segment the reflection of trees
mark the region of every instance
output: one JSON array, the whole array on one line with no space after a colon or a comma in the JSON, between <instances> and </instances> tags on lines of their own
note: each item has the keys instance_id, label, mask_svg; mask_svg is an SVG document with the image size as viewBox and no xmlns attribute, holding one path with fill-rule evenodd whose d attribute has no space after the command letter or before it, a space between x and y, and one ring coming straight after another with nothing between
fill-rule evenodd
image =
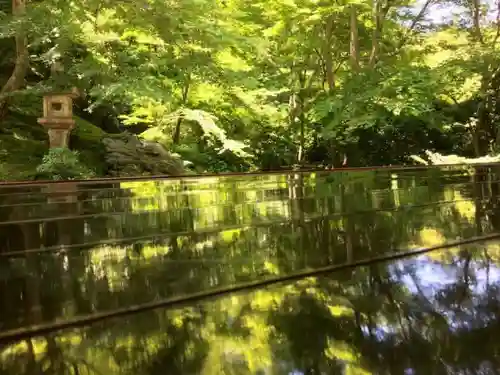
<instances>
[{"instance_id":1,"label":"reflection of trees","mask_svg":"<svg viewBox=\"0 0 500 375\"><path fill-rule=\"evenodd\" d=\"M428 175L404 176L392 181L372 173L292 178L277 177L243 182L167 183L129 184L124 190L133 200L99 191L101 200L79 200L78 207L87 214L102 212L127 212L110 217L82 218L64 222L53 222L25 227L20 232L30 234L20 248L34 248L42 244L59 249L59 253L30 254L23 257L1 258L0 295L2 302L1 328L16 328L20 319L26 324L106 310L261 277L270 274L285 274L301 268L368 258L398 247L429 245L497 230L498 184L494 178L460 176L451 178L433 171ZM500 259L500 246L493 244L433 253L423 259L413 259L390 265L368 267L242 295L236 295L176 311L155 311L124 319L112 320L74 332L35 338L0 349L0 374L158 374L167 370L172 374L238 374L259 373L287 374L296 369L308 374L335 374L404 373L410 369L416 374L468 373L497 374L500 349L494 338L498 331L499 281L495 275ZM144 238L100 246L71 248L66 245L122 236ZM420 270L431 265L445 275L447 282L429 284ZM424 207L417 204L442 201L449 203ZM380 211L353 214L371 209Z\"/></svg>"}]
</instances>

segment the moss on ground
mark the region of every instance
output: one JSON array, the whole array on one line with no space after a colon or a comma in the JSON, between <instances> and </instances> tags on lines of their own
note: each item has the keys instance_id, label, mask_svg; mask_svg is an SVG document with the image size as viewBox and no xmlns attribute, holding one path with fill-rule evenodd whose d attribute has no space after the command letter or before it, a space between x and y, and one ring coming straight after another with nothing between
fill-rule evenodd
<instances>
[{"instance_id":1,"label":"moss on ground","mask_svg":"<svg viewBox=\"0 0 500 375\"><path fill-rule=\"evenodd\" d=\"M48 151L48 137L44 129L36 122L36 118L16 114L12 114L2 121L0 128L0 180L16 180L33 179L36 174L36 167L40 164L44 154Z\"/></svg>"},{"instance_id":2,"label":"moss on ground","mask_svg":"<svg viewBox=\"0 0 500 375\"><path fill-rule=\"evenodd\" d=\"M2 123L0 130L0 180L30 180L38 178L36 169L42 162L43 157L48 151L48 137L44 128L37 123L37 117L21 115L16 113L11 113ZM75 117L76 125L70 135L70 148L80 153L81 162L94 171L98 176L106 174L106 168L104 154L105 150L101 140L107 133L98 127L80 118Z\"/></svg>"},{"instance_id":3,"label":"moss on ground","mask_svg":"<svg viewBox=\"0 0 500 375\"><path fill-rule=\"evenodd\" d=\"M104 176L107 171L107 166L105 160L105 148L102 139L108 134L98 127L85 120L75 116L75 128L72 130L70 138L70 148L75 151L78 151L80 156L79 158L82 163L95 172L96 176Z\"/></svg>"},{"instance_id":4,"label":"moss on ground","mask_svg":"<svg viewBox=\"0 0 500 375\"><path fill-rule=\"evenodd\" d=\"M48 136L44 128L37 123L37 117L11 113L4 121L0 129L0 180L29 180L50 178L51 172L42 173L39 171L53 171L58 168L58 175L71 175L79 170L91 170L96 177L108 175L120 176L131 175L169 174L176 175L183 173L182 160L172 155L159 144L155 142L140 141L136 136L126 133L112 135L107 133L100 128L85 120L75 116L75 126L70 135L69 146L70 150L78 152L78 166L66 165L67 170L61 170L61 163L58 157L47 157L43 163L44 155L48 155Z\"/></svg>"}]
</instances>

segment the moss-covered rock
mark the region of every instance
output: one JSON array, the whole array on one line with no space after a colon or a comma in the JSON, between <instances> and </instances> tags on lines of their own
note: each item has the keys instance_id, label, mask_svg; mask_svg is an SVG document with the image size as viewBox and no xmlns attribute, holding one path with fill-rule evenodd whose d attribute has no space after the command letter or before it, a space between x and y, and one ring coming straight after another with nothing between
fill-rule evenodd
<instances>
[{"instance_id":1,"label":"moss-covered rock","mask_svg":"<svg viewBox=\"0 0 500 375\"><path fill-rule=\"evenodd\" d=\"M167 174L172 175L180 175L183 171L182 161L168 152L159 143L151 141L142 141L131 133L109 134L96 126L80 118L75 117L76 125L71 134L70 145L71 149L79 152L80 160L90 167L99 175L125 176Z\"/></svg>"},{"instance_id":2,"label":"moss-covered rock","mask_svg":"<svg viewBox=\"0 0 500 375\"><path fill-rule=\"evenodd\" d=\"M181 160L168 152L158 143L141 141L136 136L129 133L123 133L116 135L107 135L103 140L106 150L105 160L108 165L108 174L116 176L147 175L158 175L162 174L175 175L179 175L183 173L183 164Z\"/></svg>"},{"instance_id":3,"label":"moss-covered rock","mask_svg":"<svg viewBox=\"0 0 500 375\"><path fill-rule=\"evenodd\" d=\"M108 134L100 128L85 120L75 116L74 118L75 122L75 126L71 133L72 137L73 137L82 141L93 142L99 142Z\"/></svg>"},{"instance_id":4,"label":"moss-covered rock","mask_svg":"<svg viewBox=\"0 0 500 375\"><path fill-rule=\"evenodd\" d=\"M108 167L105 161L105 155L106 151L102 139L108 135L103 130L87 121L75 116L75 126L71 133L69 144L70 149L78 151L80 161L95 172L96 176L102 176L106 175Z\"/></svg>"}]
</instances>

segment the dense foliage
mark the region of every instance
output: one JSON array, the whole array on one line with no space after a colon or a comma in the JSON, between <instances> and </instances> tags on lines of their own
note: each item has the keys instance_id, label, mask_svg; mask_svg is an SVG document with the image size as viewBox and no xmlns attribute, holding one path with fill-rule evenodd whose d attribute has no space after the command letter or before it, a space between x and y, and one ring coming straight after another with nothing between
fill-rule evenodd
<instances>
[{"instance_id":1,"label":"dense foliage","mask_svg":"<svg viewBox=\"0 0 500 375\"><path fill-rule=\"evenodd\" d=\"M294 165L357 166L407 163L411 154L422 154L422 150L473 157L496 153L500 136L497 128L500 60L498 52L499 27L497 6L488 1L386 0L328 2L319 0L146 0L142 1L108 0L2 0L1 40L0 149L11 150L0 156L4 165L0 172L8 176L14 172L8 165L40 164L47 142L35 120L41 110L41 94L47 90L77 89L81 96L75 105L76 114L107 133L132 132L147 140L160 142L168 150L178 154L198 171L273 169ZM89 150L77 138L71 147L84 152ZM31 151L21 153L22 161L14 154L20 149Z\"/></svg>"}]
</instances>

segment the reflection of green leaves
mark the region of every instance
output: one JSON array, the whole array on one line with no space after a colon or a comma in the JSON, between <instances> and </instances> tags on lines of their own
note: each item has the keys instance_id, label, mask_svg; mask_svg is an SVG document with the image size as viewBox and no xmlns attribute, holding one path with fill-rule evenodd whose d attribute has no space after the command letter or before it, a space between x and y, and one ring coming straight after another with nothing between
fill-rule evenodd
<instances>
[{"instance_id":1,"label":"reflection of green leaves","mask_svg":"<svg viewBox=\"0 0 500 375\"><path fill-rule=\"evenodd\" d=\"M39 257L35 266L23 257L5 264L5 272L12 275L50 273L51 278L39 276L43 297L52 299L51 311L56 317L88 311L89 307L101 311L122 304L159 299L292 272L333 262L345 263L347 248L352 247L354 260L380 256L396 246L432 246L477 230L476 216L481 214L473 200L433 207L412 207L421 202L466 199L474 190L458 166L451 175L437 169L422 172L388 171L342 172L330 174L272 175L251 179L213 178L120 183L122 197L98 200L110 211L127 212L104 220L96 219L73 223L68 235L79 237L82 232L102 235L104 239L117 235L143 238L131 244L96 246L75 254L70 250L59 256ZM342 371L353 374L400 373L398 363L417 368L428 364L414 358L415 349L427 353L442 349L440 360L460 367L472 362L468 338L479 333L471 328L463 333L454 329L441 315L452 313L465 301L481 312L467 317L466 323L485 329L484 315L495 324L493 311L496 281L490 281L488 294L473 275L496 267L500 252L496 243L470 250L470 262L464 267L468 252L456 248L394 263L345 270L243 293L235 293L185 308L152 311L130 315L127 320L113 319L75 331L63 331L50 348L59 350L61 357L49 357L46 337L34 339L33 358L26 355L28 346L23 343L0 351L0 370L9 375L29 374L27 366L47 357L47 366L58 362L77 363L79 372L86 373L86 362L92 366L92 371L108 375L147 375L165 370L210 375L267 372L282 374L314 368L323 373ZM427 267L444 271L451 282L428 284L421 271ZM6 295L8 306L25 305L24 294L14 292ZM469 268L468 292L464 293L463 274ZM484 213L481 219L485 229L494 223ZM484 364L484 345L474 361ZM302 194L301 199L289 200L291 192ZM354 216L355 211L368 209L373 211ZM71 287L74 282L83 287L79 292ZM17 320L17 310L6 312ZM341 218L333 212L353 214ZM398 350L398 360L393 362L393 353ZM131 195L134 203L124 198Z\"/></svg>"}]
</instances>

